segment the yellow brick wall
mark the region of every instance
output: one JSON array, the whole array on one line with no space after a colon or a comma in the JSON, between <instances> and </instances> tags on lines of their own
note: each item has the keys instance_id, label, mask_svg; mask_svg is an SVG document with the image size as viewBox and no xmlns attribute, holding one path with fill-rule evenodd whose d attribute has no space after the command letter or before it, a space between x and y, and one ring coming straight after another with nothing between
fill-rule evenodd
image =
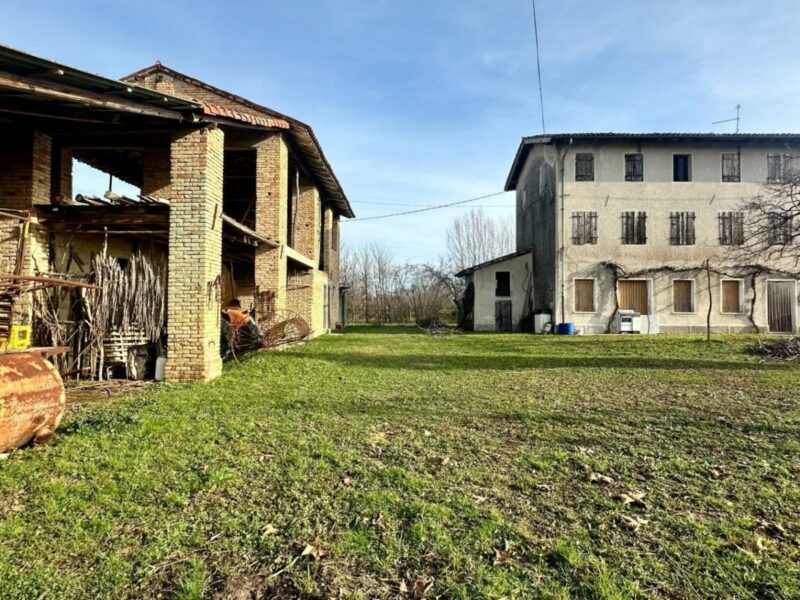
<instances>
[{"instance_id":1,"label":"yellow brick wall","mask_svg":"<svg viewBox=\"0 0 800 600\"><path fill-rule=\"evenodd\" d=\"M205 128L177 135L173 140L171 151L171 196L169 242L168 289L168 353L166 374L168 381L210 380L220 374L221 368L219 343L221 286L214 285L221 279L221 249L224 136L222 130L215 128Z\"/></svg>"}]
</instances>

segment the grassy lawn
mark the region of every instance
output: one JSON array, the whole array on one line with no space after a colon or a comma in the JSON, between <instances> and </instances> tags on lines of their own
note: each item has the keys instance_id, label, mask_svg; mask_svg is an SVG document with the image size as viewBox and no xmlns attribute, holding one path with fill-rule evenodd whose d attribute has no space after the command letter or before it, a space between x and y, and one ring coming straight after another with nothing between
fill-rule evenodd
<instances>
[{"instance_id":1,"label":"grassy lawn","mask_svg":"<svg viewBox=\"0 0 800 600\"><path fill-rule=\"evenodd\" d=\"M72 405L53 445L16 452L0 463L0 598L303 597L383 598L684 597L787 598L800 596L800 367L760 362L743 351L750 338L720 337L710 345L697 338L595 337L558 338L517 335L470 335L433 339L408 328L355 329L312 342L305 349L251 356L208 385L153 387L137 398Z\"/></svg>"}]
</instances>

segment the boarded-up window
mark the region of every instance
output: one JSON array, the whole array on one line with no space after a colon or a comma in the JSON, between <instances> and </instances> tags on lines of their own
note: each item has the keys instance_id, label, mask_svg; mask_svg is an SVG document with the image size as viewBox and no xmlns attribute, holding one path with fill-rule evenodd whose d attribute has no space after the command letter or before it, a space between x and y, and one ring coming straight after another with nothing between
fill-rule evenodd
<instances>
[{"instance_id":1,"label":"boarded-up window","mask_svg":"<svg viewBox=\"0 0 800 600\"><path fill-rule=\"evenodd\" d=\"M625 181L643 181L643 153L632 153L630 154L625 154Z\"/></svg>"},{"instance_id":2,"label":"boarded-up window","mask_svg":"<svg viewBox=\"0 0 800 600\"><path fill-rule=\"evenodd\" d=\"M627 244L642 245L647 243L646 217L646 212L641 212L627 211L622 213L622 234L621 239L623 244Z\"/></svg>"},{"instance_id":3,"label":"boarded-up window","mask_svg":"<svg viewBox=\"0 0 800 600\"><path fill-rule=\"evenodd\" d=\"M649 314L648 284L646 280L623 280L618 282L618 298L619 308L625 310L633 310L641 314Z\"/></svg>"},{"instance_id":4,"label":"boarded-up window","mask_svg":"<svg viewBox=\"0 0 800 600\"><path fill-rule=\"evenodd\" d=\"M691 280L673 280L672 284L673 288L673 311L677 313L690 313L694 312L694 282Z\"/></svg>"},{"instance_id":5,"label":"boarded-up window","mask_svg":"<svg viewBox=\"0 0 800 600\"><path fill-rule=\"evenodd\" d=\"M595 312L595 298L594 287L595 281L592 279L575 279L574 283L575 297L575 312Z\"/></svg>"},{"instance_id":6,"label":"boarded-up window","mask_svg":"<svg viewBox=\"0 0 800 600\"><path fill-rule=\"evenodd\" d=\"M670 243L673 245L695 245L695 212L671 212L670 217Z\"/></svg>"},{"instance_id":7,"label":"boarded-up window","mask_svg":"<svg viewBox=\"0 0 800 600\"><path fill-rule=\"evenodd\" d=\"M691 155L685 154L677 154L673 156L673 181L678 182L688 182L692 180L691 167Z\"/></svg>"},{"instance_id":8,"label":"boarded-up window","mask_svg":"<svg viewBox=\"0 0 800 600\"><path fill-rule=\"evenodd\" d=\"M782 333L792 333L795 329L794 319L795 289L795 281L769 281L767 287L768 319L769 332Z\"/></svg>"},{"instance_id":9,"label":"boarded-up window","mask_svg":"<svg viewBox=\"0 0 800 600\"><path fill-rule=\"evenodd\" d=\"M719 215L719 241L720 245L729 245L734 246L744 244L744 212L721 212Z\"/></svg>"},{"instance_id":10,"label":"boarded-up window","mask_svg":"<svg viewBox=\"0 0 800 600\"><path fill-rule=\"evenodd\" d=\"M508 297L511 295L510 284L510 272L504 271L499 271L495 273L496 281L496 290L495 295L498 297Z\"/></svg>"},{"instance_id":11,"label":"boarded-up window","mask_svg":"<svg viewBox=\"0 0 800 600\"><path fill-rule=\"evenodd\" d=\"M575 181L594 181L594 154L590 153L576 153L575 172Z\"/></svg>"},{"instance_id":12,"label":"boarded-up window","mask_svg":"<svg viewBox=\"0 0 800 600\"><path fill-rule=\"evenodd\" d=\"M741 156L739 152L734 153L726 153L722 154L722 182L740 182L741 178Z\"/></svg>"},{"instance_id":13,"label":"boarded-up window","mask_svg":"<svg viewBox=\"0 0 800 600\"><path fill-rule=\"evenodd\" d=\"M580 211L572 213L572 241L574 245L597 244L597 212Z\"/></svg>"},{"instance_id":14,"label":"boarded-up window","mask_svg":"<svg viewBox=\"0 0 800 600\"><path fill-rule=\"evenodd\" d=\"M723 280L721 284L722 286L722 313L742 313L742 294L743 282L740 280Z\"/></svg>"}]
</instances>

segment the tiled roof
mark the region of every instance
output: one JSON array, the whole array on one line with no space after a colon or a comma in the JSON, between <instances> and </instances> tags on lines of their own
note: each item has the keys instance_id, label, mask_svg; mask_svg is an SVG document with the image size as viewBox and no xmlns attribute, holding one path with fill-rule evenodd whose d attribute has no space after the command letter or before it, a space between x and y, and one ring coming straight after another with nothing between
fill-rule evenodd
<instances>
[{"instance_id":1,"label":"tiled roof","mask_svg":"<svg viewBox=\"0 0 800 600\"><path fill-rule=\"evenodd\" d=\"M204 114L211 116L217 116L265 127L284 129L290 129L289 123L283 119L262 117L230 109L210 103L203 103L202 106Z\"/></svg>"},{"instance_id":2,"label":"tiled roof","mask_svg":"<svg viewBox=\"0 0 800 600\"><path fill-rule=\"evenodd\" d=\"M506 182L505 191L511 191L516 189L519 177L531 147L537 144L547 144L553 141L584 140L622 141L629 140L636 140L665 141L678 142L682 140L701 141L716 141L735 142L779 140L783 142L791 139L800 144L800 133L740 133L688 132L645 132L635 133L613 132L578 132L572 133L541 134L522 138Z\"/></svg>"},{"instance_id":3,"label":"tiled roof","mask_svg":"<svg viewBox=\"0 0 800 600\"><path fill-rule=\"evenodd\" d=\"M531 247L523 250L518 251L492 259L470 267L464 269L457 273L455 277L463 277L483 268L497 264L532 252Z\"/></svg>"}]
</instances>

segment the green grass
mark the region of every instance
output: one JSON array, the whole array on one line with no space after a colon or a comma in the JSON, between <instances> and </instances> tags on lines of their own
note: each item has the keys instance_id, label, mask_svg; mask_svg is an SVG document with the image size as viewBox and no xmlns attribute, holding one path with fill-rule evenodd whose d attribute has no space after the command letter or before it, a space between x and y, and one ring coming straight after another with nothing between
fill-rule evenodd
<instances>
[{"instance_id":1,"label":"green grass","mask_svg":"<svg viewBox=\"0 0 800 600\"><path fill-rule=\"evenodd\" d=\"M800 597L800 368L792 365L759 362L744 351L750 337L720 337L710 344L692 337L537 337L521 335L467 335L436 339L406 328L354 329L314 341L304 349L256 355L227 368L222 378L207 385L153 387L138 398L73 404L53 445L16 452L0 464L0 598L308 597L387 598L415 596L454 598ZM618 494L644 491L644 505L621 503ZM613 478L609 485L589 482L591 472ZM634 517L644 522L636 532L625 525Z\"/></svg>"}]
</instances>

